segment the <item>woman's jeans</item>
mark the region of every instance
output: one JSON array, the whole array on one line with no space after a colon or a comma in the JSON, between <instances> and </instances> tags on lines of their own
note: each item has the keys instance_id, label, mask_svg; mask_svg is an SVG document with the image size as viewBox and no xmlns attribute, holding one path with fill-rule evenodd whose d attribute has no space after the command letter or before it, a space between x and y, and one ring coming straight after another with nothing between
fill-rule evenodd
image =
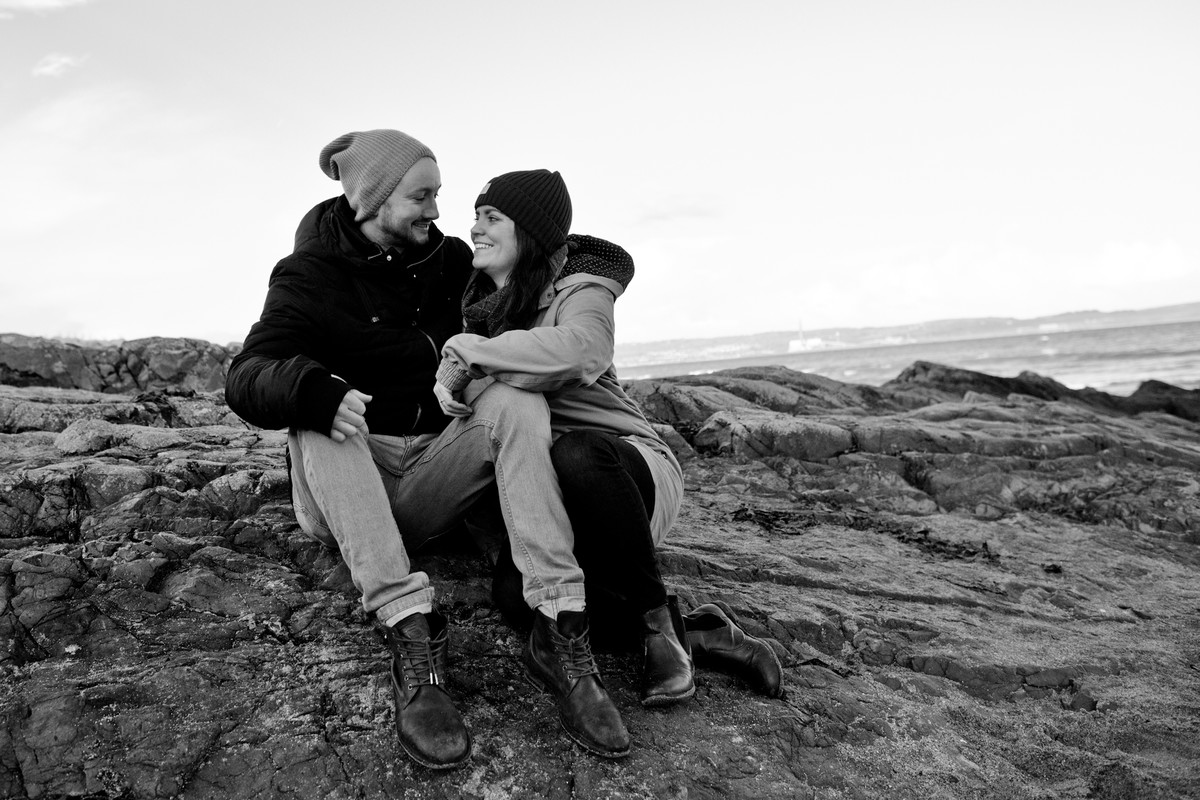
<instances>
[{"instance_id":1,"label":"woman's jeans","mask_svg":"<svg viewBox=\"0 0 1200 800\"><path fill-rule=\"evenodd\" d=\"M560 609L582 607L584 592L583 574L574 555L574 538L550 457L551 438L548 407L543 396L495 382L473 401L473 415L452 421L442 433L403 437L358 434L339 444L321 432L292 429L289 434L294 508L302 530L325 544L339 547L366 610L382 621L411 610L429 611L434 595L425 572L412 572L408 552L452 528L494 483L497 489L515 563L522 573L524 598L532 609L546 602L555 616Z\"/></svg>"},{"instance_id":2,"label":"woman's jeans","mask_svg":"<svg viewBox=\"0 0 1200 800\"><path fill-rule=\"evenodd\" d=\"M641 450L615 435L593 431L570 431L559 437L550 451L575 537L575 555L586 576L589 611L602 614L600 605L626 605L629 612L639 615L666 602L666 593L657 564L651 524L656 498L654 477ZM620 609L609 608L606 612L620 614Z\"/></svg>"}]
</instances>

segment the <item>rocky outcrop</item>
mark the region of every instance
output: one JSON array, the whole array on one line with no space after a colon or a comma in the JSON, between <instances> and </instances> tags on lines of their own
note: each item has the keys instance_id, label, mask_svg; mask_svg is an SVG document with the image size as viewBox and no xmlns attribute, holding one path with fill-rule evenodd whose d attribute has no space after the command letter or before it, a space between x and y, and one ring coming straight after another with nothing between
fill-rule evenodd
<instances>
[{"instance_id":1,"label":"rocky outcrop","mask_svg":"<svg viewBox=\"0 0 1200 800\"><path fill-rule=\"evenodd\" d=\"M221 389L231 360L238 350L237 346L224 347L196 339L155 337L128 341L118 344L70 344L48 339L8 333L0 335L0 384L21 387L53 387L119 393L169 389L206 392Z\"/></svg>"},{"instance_id":2,"label":"rocky outcrop","mask_svg":"<svg viewBox=\"0 0 1200 800\"><path fill-rule=\"evenodd\" d=\"M669 712L639 707L637 654L604 651L600 667L633 735L635 752L627 761L603 764L572 747L558 729L550 701L525 685L517 662L522 642L490 604L488 568L465 536L415 556L436 581L451 627L451 687L477 740L470 767L434 775L408 763L395 744L385 651L360 608L339 557L300 533L290 506L282 432L252 429L230 414L218 392L169 388L115 392L3 386L0 395L0 797L213 797L1174 798L1200 795L1200 629L1200 426L1191 415L1196 394L1151 384L1138 400L1070 390L1038 375L1004 379L919 363L884 387L853 386L776 367L631 383L686 468L687 494L679 522L660 553L663 575L686 608L711 600L727 603L749 631L774 643L785 664L786 697L768 701L729 675L702 669L695 700Z\"/></svg>"},{"instance_id":3,"label":"rocky outcrop","mask_svg":"<svg viewBox=\"0 0 1200 800\"><path fill-rule=\"evenodd\" d=\"M935 401L945 401L969 392L981 393L993 396L1019 395L1045 400L1061 400L1105 410L1134 414L1150 411L1161 411L1193 422L1200 421L1200 390L1184 390L1159 381L1144 381L1130 397L1118 397L1092 389L1072 390L1052 379L1029 372L1023 372L1015 378L1002 378L926 362L916 362L885 385L885 390L898 399L918 406Z\"/></svg>"}]
</instances>

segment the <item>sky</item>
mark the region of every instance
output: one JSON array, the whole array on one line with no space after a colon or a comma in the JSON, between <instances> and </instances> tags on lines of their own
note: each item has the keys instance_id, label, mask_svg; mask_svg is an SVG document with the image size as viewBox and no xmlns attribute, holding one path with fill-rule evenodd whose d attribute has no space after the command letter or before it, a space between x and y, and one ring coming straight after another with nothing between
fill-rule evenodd
<instances>
[{"instance_id":1,"label":"sky","mask_svg":"<svg viewBox=\"0 0 1200 800\"><path fill-rule=\"evenodd\" d=\"M239 343L258 316L273 265L290 251L296 224L310 207L342 190L316 166L320 148L344 132L377 128L402 129L434 149L443 177L438 226L447 234L469 239L474 197L487 178L514 169L560 170L572 194L575 231L608 238L632 253L637 276L616 307L618 343L994 316L1025 318L1070 311L1144 308L1200 301L1200 4L1192 0L944 0L608 0L602 3L369 0L0 0L0 332L107 340L169 335Z\"/></svg>"}]
</instances>

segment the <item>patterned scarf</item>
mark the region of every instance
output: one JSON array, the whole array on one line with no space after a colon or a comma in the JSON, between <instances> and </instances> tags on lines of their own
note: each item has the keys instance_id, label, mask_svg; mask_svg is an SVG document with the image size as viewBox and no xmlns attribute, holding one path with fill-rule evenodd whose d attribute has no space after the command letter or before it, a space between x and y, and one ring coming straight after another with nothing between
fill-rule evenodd
<instances>
[{"instance_id":1,"label":"patterned scarf","mask_svg":"<svg viewBox=\"0 0 1200 800\"><path fill-rule=\"evenodd\" d=\"M464 332L480 335L489 338L510 328L502 315L510 293L509 285L496 290L492 281L481 271L477 270L471 277L465 290L462 301L462 310L464 321Z\"/></svg>"},{"instance_id":2,"label":"patterned scarf","mask_svg":"<svg viewBox=\"0 0 1200 800\"><path fill-rule=\"evenodd\" d=\"M583 234L570 234L566 245L551 256L551 263L558 267L551 283L575 274L590 274L617 281L623 288L627 287L634 274L633 260L625 250L605 240ZM491 338L512 328L511 322L503 317L510 291L510 283L497 291L488 276L477 270L472 276L464 293L462 304L464 331Z\"/></svg>"}]
</instances>

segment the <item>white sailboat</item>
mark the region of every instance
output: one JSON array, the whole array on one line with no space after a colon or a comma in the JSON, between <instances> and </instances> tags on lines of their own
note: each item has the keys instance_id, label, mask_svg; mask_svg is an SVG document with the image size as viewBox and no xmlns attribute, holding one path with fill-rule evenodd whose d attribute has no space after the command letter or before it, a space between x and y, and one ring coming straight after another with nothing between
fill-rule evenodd
<instances>
[{"instance_id":1,"label":"white sailboat","mask_svg":"<svg viewBox=\"0 0 1200 800\"><path fill-rule=\"evenodd\" d=\"M798 329L797 338L789 340L788 347L788 352L792 353L808 351L825 347L825 341L820 337L805 337L802 321L798 325Z\"/></svg>"}]
</instances>

